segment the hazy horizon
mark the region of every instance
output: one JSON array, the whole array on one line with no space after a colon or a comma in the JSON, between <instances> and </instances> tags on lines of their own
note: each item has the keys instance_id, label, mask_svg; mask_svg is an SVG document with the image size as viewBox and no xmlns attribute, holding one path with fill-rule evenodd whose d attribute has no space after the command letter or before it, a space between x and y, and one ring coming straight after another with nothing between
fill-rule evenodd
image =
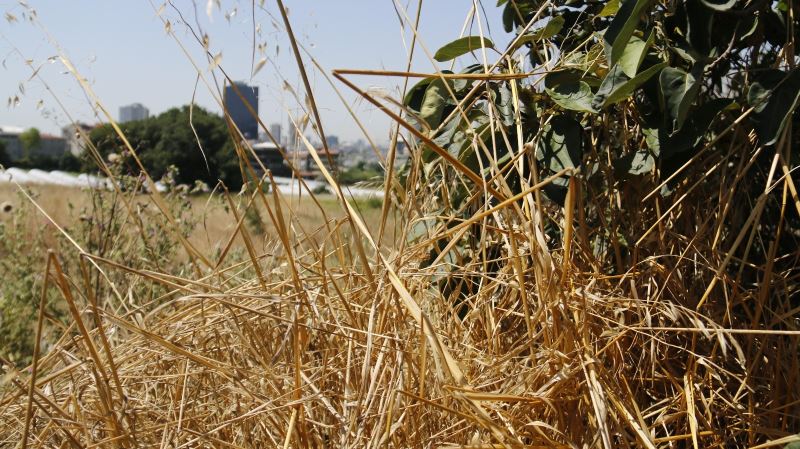
<instances>
[{"instance_id":1,"label":"hazy horizon","mask_svg":"<svg viewBox=\"0 0 800 449\"><path fill-rule=\"evenodd\" d=\"M5 17L0 33L2 92L6 106L0 111L0 126L37 127L43 132L60 135L60 127L70 122L41 82L30 78L32 70L24 61L29 59L64 105L74 120L91 123L99 121L79 84L60 62L47 60L59 53L47 38L48 32L84 77L115 120L120 106L139 102L149 109L151 116L192 102L215 113L222 112L201 80L195 89L197 73L174 39L167 34L162 18L169 20L172 30L200 67L209 82L213 82L208 61L186 25L182 24L179 12L194 29L209 34L211 54L222 53L220 65L233 79L260 87L259 114L265 124L279 123L287 130L287 109L296 115L299 109L291 91L283 86L285 78L303 102L304 89L274 1L253 7L251 2L223 1L172 2L178 9L155 2L105 2L98 0L51 3L31 0L26 3L37 12L36 22L25 20L25 7L16 1L0 0L0 7ZM406 70L407 46L412 35L409 27L401 28L398 14L390 1L350 0L338 2L285 2L296 37L328 72L335 68ZM424 3L419 33L422 45L431 53L459 35L473 2ZM364 137L333 90L308 57L304 58L327 134L338 135L342 141L353 141ZM377 143L387 141L389 120L341 84L336 84ZM500 46L510 39L500 25L499 10L493 4L479 9L484 32ZM388 89L396 98L403 78L367 77L352 77L361 88ZM429 72L436 70L421 47L416 49L412 71ZM412 20L417 2L402 2ZM268 60L253 77L250 71L264 56ZM478 34L478 26L474 21L464 34Z\"/></svg>"}]
</instances>

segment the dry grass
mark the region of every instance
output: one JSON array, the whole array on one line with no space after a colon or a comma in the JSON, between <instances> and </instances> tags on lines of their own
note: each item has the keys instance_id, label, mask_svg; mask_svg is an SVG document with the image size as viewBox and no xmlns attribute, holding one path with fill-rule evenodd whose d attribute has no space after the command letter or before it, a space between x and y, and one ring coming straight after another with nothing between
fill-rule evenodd
<instances>
[{"instance_id":1,"label":"dry grass","mask_svg":"<svg viewBox=\"0 0 800 449\"><path fill-rule=\"evenodd\" d=\"M729 166L718 152L698 156L671 197L647 196L656 185L634 185L623 199L617 190L585 190L571 183L564 208L540 201L541 188L553 181L521 176L522 192L515 194L497 175L482 188L446 163L428 169L445 171L453 182L429 183L419 158L414 159L404 185L386 185L395 202L385 212L397 216L396 226L380 222L390 244L380 245L346 198L337 197L338 219L310 201L292 209L268 194L251 196L276 238L261 246L242 239L249 255L245 262L227 263L224 256L211 257L198 240L175 239L195 265L194 272L178 275L111 264L86 253L86 270L92 273L121 271L171 291L156 306L125 308L137 299L110 294L99 309L88 277L65 275L55 254L48 259L47 280L61 292L40 299L65 303L74 319L60 341L21 372L9 366L0 400L0 445L38 447L738 447L772 447L791 441L800 423L797 305L797 252L777 253L777 245L764 245L766 257L750 257L753 243L777 241L771 230L798 201L790 179L747 163L758 154L739 128L720 145L730 145ZM206 212L210 235L247 235L239 219L216 210ZM459 183L468 184L474 196L460 211L443 209L442 200ZM615 237L599 252L592 243L621 230L642 240L630 245L636 252L623 254ZM590 223L585 216L599 208L608 222ZM711 182L706 173L709 167L721 167ZM544 225L557 226L557 240ZM513 166L492 167L493 175Z\"/></svg>"}]
</instances>

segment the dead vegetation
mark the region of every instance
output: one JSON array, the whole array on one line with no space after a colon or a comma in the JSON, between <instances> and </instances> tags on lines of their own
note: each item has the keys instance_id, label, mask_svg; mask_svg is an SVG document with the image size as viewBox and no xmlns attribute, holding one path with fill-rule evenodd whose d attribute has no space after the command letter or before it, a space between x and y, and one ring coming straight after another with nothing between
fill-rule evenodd
<instances>
[{"instance_id":1,"label":"dead vegetation","mask_svg":"<svg viewBox=\"0 0 800 449\"><path fill-rule=\"evenodd\" d=\"M30 447L654 447L776 447L795 441L800 415L797 307L797 248L786 244L786 222L800 207L790 168L779 149L755 146L741 122L712 143L730 148L726 153L701 150L687 164L669 197L656 194L668 183L649 178L606 189L577 181L580 169L567 168L541 180L536 170L523 170L523 160L536 165L530 146L521 146L514 159L499 161L475 139L474 148L487 154L481 176L454 160L423 161L422 152L433 143L421 131L411 143L414 156L404 171L385 162L387 197L378 229L368 229L362 215L328 175L344 218L335 219L311 201L323 219L310 224L277 189L250 189L234 209L232 237L241 238L248 255L243 262L228 264L225 250L212 259L189 240L175 237L193 263L193 272L182 275L128 267L82 252L79 276L67 276L57 254L49 254L45 280L60 293L40 296L41 304L56 300L68 308L73 322L53 348L36 348L32 365L21 371L8 364L0 399L0 445ZM91 279L116 270L168 289L156 304L143 305L110 286L108 298L97 299ZM245 211L255 204L274 231L274 238L256 245L243 224ZM546 188L565 174L573 174L562 205L542 200ZM455 189L465 186L469 198L455 208L447 200ZM509 187L505 175L519 171L518 188ZM312 109L308 115L320 133L325 128ZM586 158L602 162L606 156L595 148ZM476 90L493 75L473 76ZM281 1L277 1L285 26L290 25ZM150 200L167 215L156 192ZM48 318L40 313L38 333ZM416 131L402 116L397 122ZM294 46L302 71L304 58Z\"/></svg>"}]
</instances>

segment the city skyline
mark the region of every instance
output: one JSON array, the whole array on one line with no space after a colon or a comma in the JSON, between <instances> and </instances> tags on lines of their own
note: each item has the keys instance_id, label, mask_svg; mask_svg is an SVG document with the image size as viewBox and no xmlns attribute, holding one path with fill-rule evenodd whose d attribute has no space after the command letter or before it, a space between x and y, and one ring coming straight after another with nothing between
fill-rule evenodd
<instances>
[{"instance_id":1,"label":"city skyline","mask_svg":"<svg viewBox=\"0 0 800 449\"><path fill-rule=\"evenodd\" d=\"M46 5L41 1L27 2L37 10L37 22L25 22L24 9L16 1L0 0L0 9L18 19L0 31L0 51L3 55L1 93L11 106L0 108L0 125L32 127L54 134L71 122L38 79L29 79L33 70L25 64L29 59L76 122L95 123L106 119L97 117L82 89L55 57L58 52L44 34L48 32L96 93L102 105L114 115L120 106L136 102L146 105L153 117L173 107L193 103L219 115L222 111L214 96L220 97L223 81L215 70L216 80L208 68L218 63L232 79L260 87L260 117L265 124L279 123L287 136L290 126L286 115L303 116L296 100L304 101L305 93L275 5L267 1L264 9L256 8L256 24L262 30L253 49L253 34L241 30L253 28L249 3L223 2L220 9L213 7L210 18L202 7L188 21L195 28L199 27L210 36L209 51L219 59L209 62L176 11L167 7L160 16L145 3L108 4L97 0L80 0L74 5ZM298 39L328 74L335 68L405 70L411 33L407 27L403 36L393 3L349 0L333 5L286 4ZM458 37L450 31L461 28L472 2L455 7L438 4L422 7L426 14L437 17L437 22L422 21L419 31L420 40L414 58L413 70L430 73L436 69L425 54ZM328 82L306 54L304 61L326 131L340 136L344 142L365 138ZM376 142L388 141L389 119L339 83L335 84ZM397 99L403 78L353 77L354 82L362 88L388 91ZM184 45L210 85L213 96L172 37L167 36L162 18L169 21L169 28ZM371 16L361 24L363 33L341 33L341 25L358 13ZM485 22L482 29L500 44L509 38L501 29L487 29ZM497 23L495 8L485 8L490 23ZM116 36L124 22L125 37ZM194 14L191 7L181 14ZM474 34L478 33L477 24L472 24ZM450 68L439 63L438 69Z\"/></svg>"}]
</instances>

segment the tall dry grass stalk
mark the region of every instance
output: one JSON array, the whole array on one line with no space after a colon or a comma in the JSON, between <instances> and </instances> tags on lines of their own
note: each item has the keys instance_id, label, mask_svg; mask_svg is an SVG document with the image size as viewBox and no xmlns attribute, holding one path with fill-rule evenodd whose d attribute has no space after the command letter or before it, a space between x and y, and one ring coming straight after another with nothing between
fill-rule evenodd
<instances>
[{"instance_id":1,"label":"tall dry grass stalk","mask_svg":"<svg viewBox=\"0 0 800 449\"><path fill-rule=\"evenodd\" d=\"M797 306L797 252L780 254L773 243L765 260L751 261L740 250L775 240L765 206L778 204L778 221L800 204L782 153L775 153L770 172L755 185L746 183L759 152L736 125L717 144L731 145L729 156L701 153L686 166L687 180L669 197L645 195L660 185L625 186L641 192L635 205L616 189L589 191L571 182L563 209L541 201L542 190L559 176L539 180L535 170L522 176L522 189L514 193L502 176L532 158L530 146L519 145L511 161L491 161L482 175L471 171L410 124L390 99L372 97L347 77L354 74L411 76L415 74L338 70L332 75L396 120L393 145L404 138L403 129L415 136L408 173L399 178L389 152L385 190L388 198L377 233L394 235L393 245L381 245L306 138L302 143L317 161L346 216L310 230L268 175L260 179L273 190L252 189L237 213L235 231L247 244L247 262L234 264L202 254L188 241L175 236L195 263L189 276L134 269L82 252L81 277L66 275L56 254L48 254L46 278L61 294L40 299L66 303L74 323L48 352L36 350L32 368L19 371L8 364L0 399L0 445L11 447L599 447L773 447L794 441L800 418ZM99 272L118 270L171 291L159 305L127 312L112 305L125 297L98 302L89 279ZM246 208L257 202L276 231L273 247L256 246L242 223ZM627 235L641 235L634 254L624 254L614 237L599 252L593 245L599 235L615 235L623 225ZM442 205L454 184L469 184L472 196L461 211ZM304 80L308 57L295 41L281 0L278 8ZM514 74L496 74L487 62L485 74L472 76L478 93L484 80L516 78ZM446 162L425 166L418 155L422 144L434 149ZM763 191L755 204L737 204L741 191ZM323 126L309 89L310 117L321 135ZM243 143L238 149L244 170L253 173L247 154L253 150ZM604 222L587 222L588 208L604 209ZM429 171L442 171L449 182L427 183ZM414 21L399 7L420 46ZM472 252L464 254L462 243L472 238ZM613 274L603 268L606 258L616 266ZM475 151L493 152L476 140ZM547 223L558 223L558 241ZM216 92L199 68L200 80Z\"/></svg>"}]
</instances>

